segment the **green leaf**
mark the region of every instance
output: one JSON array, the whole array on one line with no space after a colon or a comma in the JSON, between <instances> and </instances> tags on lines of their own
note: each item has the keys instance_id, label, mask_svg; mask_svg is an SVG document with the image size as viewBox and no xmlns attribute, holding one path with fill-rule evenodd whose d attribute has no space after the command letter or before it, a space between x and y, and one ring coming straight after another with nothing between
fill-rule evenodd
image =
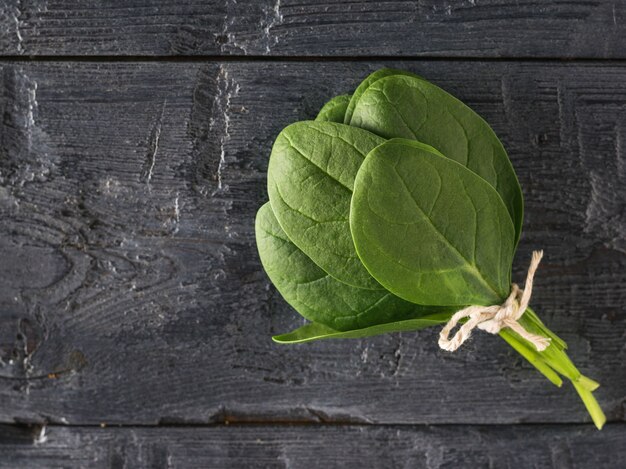
<instances>
[{"instance_id":1,"label":"green leaf","mask_svg":"<svg viewBox=\"0 0 626 469\"><path fill-rule=\"evenodd\" d=\"M317 121L328 121L332 122L343 123L346 111L351 98L351 95L340 95L333 98L322 107L315 119Z\"/></svg>"},{"instance_id":2,"label":"green leaf","mask_svg":"<svg viewBox=\"0 0 626 469\"><path fill-rule=\"evenodd\" d=\"M523 199L520 186L510 161L501 143L491 128L480 116L459 100L435 85L417 77L393 75L376 80L357 98L357 91L350 102L355 104L348 124L365 129L386 138L399 137L418 140L433 146L446 156L464 165L490 183L501 196L514 223L516 244L520 237L523 219ZM346 113L347 118L351 107Z\"/></svg>"},{"instance_id":3,"label":"green leaf","mask_svg":"<svg viewBox=\"0 0 626 469\"><path fill-rule=\"evenodd\" d=\"M324 339L351 339L368 337L388 333L414 331L438 325L448 321L451 315L443 313L422 318L395 322L344 332L338 331L318 323L310 323L295 330L284 334L273 336L272 338L276 343L286 344L301 343Z\"/></svg>"},{"instance_id":4,"label":"green leaf","mask_svg":"<svg viewBox=\"0 0 626 469\"><path fill-rule=\"evenodd\" d=\"M375 290L383 289L369 274L357 256L349 227L350 200L357 171L369 151L385 140L365 130L331 122L304 121L290 125L279 134L272 149L268 170L268 191L272 209L284 231L293 242L322 269L338 280L353 286Z\"/></svg>"},{"instance_id":5,"label":"green leaf","mask_svg":"<svg viewBox=\"0 0 626 469\"><path fill-rule=\"evenodd\" d=\"M360 98L371 85L381 79L386 77L398 75L419 78L419 76L406 71L387 68L383 68L372 73L362 81L353 94L346 110L343 122L346 124L350 124L354 110Z\"/></svg>"},{"instance_id":6,"label":"green leaf","mask_svg":"<svg viewBox=\"0 0 626 469\"><path fill-rule=\"evenodd\" d=\"M290 241L273 214L270 204L266 203L258 211L255 225L257 244L262 263L270 279L288 303L307 319L341 331L356 329L422 316L443 310L439 307L425 307L416 305L401 299L385 290L370 290L354 287L335 280L320 268Z\"/></svg>"},{"instance_id":7,"label":"green leaf","mask_svg":"<svg viewBox=\"0 0 626 469\"><path fill-rule=\"evenodd\" d=\"M443 157L410 140L392 139L376 148L368 155L357 176L351 208L350 224L357 252L367 269L385 288L404 299L420 304L443 305L489 305L501 303L509 294L511 267L514 248L514 228L502 200L488 183L457 162Z\"/></svg>"}]
</instances>

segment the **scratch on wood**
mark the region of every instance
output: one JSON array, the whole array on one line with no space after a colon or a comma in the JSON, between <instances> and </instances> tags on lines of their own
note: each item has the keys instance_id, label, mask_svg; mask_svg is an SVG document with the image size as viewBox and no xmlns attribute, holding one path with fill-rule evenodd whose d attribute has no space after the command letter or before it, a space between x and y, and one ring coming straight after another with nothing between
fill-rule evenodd
<instances>
[{"instance_id":1,"label":"scratch on wood","mask_svg":"<svg viewBox=\"0 0 626 469\"><path fill-rule=\"evenodd\" d=\"M21 55L24 51L23 42L23 38L21 32L21 22L19 18L21 14L21 9L17 5L14 10L13 17L15 24L15 33L18 41L17 46L17 50Z\"/></svg>"},{"instance_id":2,"label":"scratch on wood","mask_svg":"<svg viewBox=\"0 0 626 469\"><path fill-rule=\"evenodd\" d=\"M35 126L34 113L34 109L37 104L36 96L37 88L38 86L36 82L32 82L32 88L28 90L28 126Z\"/></svg>"},{"instance_id":3,"label":"scratch on wood","mask_svg":"<svg viewBox=\"0 0 626 469\"><path fill-rule=\"evenodd\" d=\"M149 187L153 176L157 157L157 153L159 148L159 144L164 116L167 101L164 100L161 107L161 111L151 131L148 143L148 151L147 151L145 168L143 172L143 178Z\"/></svg>"},{"instance_id":4,"label":"scratch on wood","mask_svg":"<svg viewBox=\"0 0 626 469\"><path fill-rule=\"evenodd\" d=\"M179 200L180 196L178 192L177 191L176 197L174 201L174 210L175 224L174 228L173 233L174 234L178 233L179 229L180 219L180 211Z\"/></svg>"},{"instance_id":5,"label":"scratch on wood","mask_svg":"<svg viewBox=\"0 0 626 469\"><path fill-rule=\"evenodd\" d=\"M219 103L224 95L223 115L224 121L224 128L223 133L220 139L220 155L217 170L218 191L223 188L222 177L222 170L225 163L225 147L224 149L225 142L229 135L230 118L229 114L231 94L228 90L228 72L222 67L220 67L220 73L217 79L221 79L218 83L218 94L216 98L218 101L218 109L220 108Z\"/></svg>"},{"instance_id":6,"label":"scratch on wood","mask_svg":"<svg viewBox=\"0 0 626 469\"><path fill-rule=\"evenodd\" d=\"M40 445L46 443L48 439L47 433L47 427L46 425L42 425L39 430L36 434L34 439L33 441L34 445Z\"/></svg>"},{"instance_id":7,"label":"scratch on wood","mask_svg":"<svg viewBox=\"0 0 626 469\"><path fill-rule=\"evenodd\" d=\"M223 124L219 138L219 146L220 150L219 159L216 172L217 189L213 194L228 188L223 181L223 176L222 172L226 163L226 152L225 148L226 144L230 139L230 113L231 101L233 94L237 94L239 90L238 84L233 89L233 85L229 77L228 70L220 63L217 81L217 93L215 97L214 116L211 127L215 127L220 120Z\"/></svg>"},{"instance_id":8,"label":"scratch on wood","mask_svg":"<svg viewBox=\"0 0 626 469\"><path fill-rule=\"evenodd\" d=\"M227 147L230 137L231 116L231 99L239 94L239 85L230 78L226 64L220 63L218 66L200 70L198 81L193 93L193 105L189 128L190 133L193 140L195 165L194 172L196 179L194 186L203 196L214 195L229 188L225 181L224 172L228 160Z\"/></svg>"},{"instance_id":9,"label":"scratch on wood","mask_svg":"<svg viewBox=\"0 0 626 469\"><path fill-rule=\"evenodd\" d=\"M229 30L233 25L238 15L234 8L237 4L237 0L228 0L225 6L226 9L221 30L217 37L221 38L220 49L221 53L227 52L234 47L241 50L245 54L249 53L245 44L239 43L235 34Z\"/></svg>"},{"instance_id":10,"label":"scratch on wood","mask_svg":"<svg viewBox=\"0 0 626 469\"><path fill-rule=\"evenodd\" d=\"M402 360L403 356L402 352L403 342L403 335L399 334L397 338L397 345L393 353L392 367L392 371L391 376L396 377L401 367Z\"/></svg>"},{"instance_id":11,"label":"scratch on wood","mask_svg":"<svg viewBox=\"0 0 626 469\"><path fill-rule=\"evenodd\" d=\"M283 17L280 11L281 5L281 0L275 0L274 6L269 13L271 15L264 28L263 28L265 39L265 53L268 54L271 52L271 44L277 44L278 38L274 36L273 40L270 38L271 30L276 26L282 23Z\"/></svg>"},{"instance_id":12,"label":"scratch on wood","mask_svg":"<svg viewBox=\"0 0 626 469\"><path fill-rule=\"evenodd\" d=\"M18 389L28 395L34 380L41 379L48 375L33 375L34 367L31 362L32 358L39 348L41 344L47 338L47 331L43 316L38 312L33 313L37 318L37 322L33 323L30 319L24 317L18 320L16 340L13 357L8 361L9 365L21 365L21 370L14 370L20 373L15 375L15 379L20 382ZM27 301L29 300L21 298L20 301Z\"/></svg>"},{"instance_id":13,"label":"scratch on wood","mask_svg":"<svg viewBox=\"0 0 626 469\"><path fill-rule=\"evenodd\" d=\"M29 154L32 150L32 140L33 130L35 127L35 121L34 114L37 104L37 83L33 81L31 87L27 89L28 99L28 106L26 127L27 131L28 143L28 148Z\"/></svg>"}]
</instances>

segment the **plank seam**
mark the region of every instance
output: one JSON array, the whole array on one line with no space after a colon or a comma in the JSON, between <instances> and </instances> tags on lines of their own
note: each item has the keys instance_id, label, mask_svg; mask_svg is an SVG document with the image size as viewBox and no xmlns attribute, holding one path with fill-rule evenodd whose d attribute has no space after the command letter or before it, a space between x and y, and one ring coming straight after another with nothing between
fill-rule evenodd
<instances>
[{"instance_id":1,"label":"plank seam","mask_svg":"<svg viewBox=\"0 0 626 469\"><path fill-rule=\"evenodd\" d=\"M67 424L56 422L0 422L0 427L31 428L36 428L44 426L52 428L154 428L209 428L232 427L260 427L264 426L287 427L347 427L370 428L402 428L406 429L415 428L451 428L474 427L492 428L509 427L555 427L593 427L592 422L544 422L532 421L516 423L474 423L470 422L458 423L380 423L337 421L281 421L263 420L251 421L226 421L207 423L178 423L174 422L150 424L135 423L89 424L91 423ZM619 426L626 425L626 421L613 420L606 423L604 428L611 426Z\"/></svg>"},{"instance_id":2,"label":"plank seam","mask_svg":"<svg viewBox=\"0 0 626 469\"><path fill-rule=\"evenodd\" d=\"M604 64L626 63L626 58L562 57L557 56L541 57L514 57L442 56L401 55L341 56L300 55L282 56L244 55L237 56L211 55L189 55L167 56L156 55L152 56L140 55L44 55L29 56L0 55L0 61L9 63L52 62L116 62L123 63L142 62L174 63L231 62L349 62L368 62L372 61L387 62L410 61L439 62L450 62L521 63L581 63Z\"/></svg>"}]
</instances>

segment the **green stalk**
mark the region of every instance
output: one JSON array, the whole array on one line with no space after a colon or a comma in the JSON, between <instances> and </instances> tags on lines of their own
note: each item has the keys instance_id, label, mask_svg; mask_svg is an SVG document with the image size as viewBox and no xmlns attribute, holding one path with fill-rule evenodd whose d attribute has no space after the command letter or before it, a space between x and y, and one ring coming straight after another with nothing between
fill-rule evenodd
<instances>
[{"instance_id":1,"label":"green stalk","mask_svg":"<svg viewBox=\"0 0 626 469\"><path fill-rule=\"evenodd\" d=\"M534 326L536 333L550 338L552 342L558 345L562 349L567 349L567 344L559 337L549 329L547 327L541 320L535 312L529 307L528 307L524 315L525 318L531 322Z\"/></svg>"},{"instance_id":2,"label":"green stalk","mask_svg":"<svg viewBox=\"0 0 626 469\"><path fill-rule=\"evenodd\" d=\"M539 352L547 363L556 371L573 382L577 382L580 378L581 374L577 368L574 365L566 354L564 350L560 350L556 345L550 345L548 348L541 352Z\"/></svg>"},{"instance_id":3,"label":"green stalk","mask_svg":"<svg viewBox=\"0 0 626 469\"><path fill-rule=\"evenodd\" d=\"M578 383L573 383L576 390L581 398L598 430L601 430L606 421L606 417L599 405L597 401L589 390L586 389Z\"/></svg>"},{"instance_id":4,"label":"green stalk","mask_svg":"<svg viewBox=\"0 0 626 469\"><path fill-rule=\"evenodd\" d=\"M585 376L581 375L581 376L578 381L578 384L589 391L595 391L600 385L599 383Z\"/></svg>"},{"instance_id":5,"label":"green stalk","mask_svg":"<svg viewBox=\"0 0 626 469\"><path fill-rule=\"evenodd\" d=\"M559 373L572 381L576 381L580 378L581 374L569 359L566 354L562 345L564 343L559 337L558 342L551 338L557 336L553 333L548 331L547 326L539 327L533 319L525 313L520 319L519 322L526 330L532 333L544 336L548 336L552 339L550 344L545 350L540 353L546 363L549 363L552 368ZM528 346L535 348L532 344Z\"/></svg>"},{"instance_id":6,"label":"green stalk","mask_svg":"<svg viewBox=\"0 0 626 469\"><path fill-rule=\"evenodd\" d=\"M500 330L500 336L541 373L551 382L558 387L561 387L563 382L559 375L549 366L545 363L543 359L537 351L527 346L520 340L508 329Z\"/></svg>"},{"instance_id":7,"label":"green stalk","mask_svg":"<svg viewBox=\"0 0 626 469\"><path fill-rule=\"evenodd\" d=\"M584 404L596 427L600 430L607 420L592 392L599 387L599 383L581 374L566 354L567 344L543 324L534 311L528 308L526 312L519 320L520 324L531 333L542 335L551 339L551 343L545 350L540 352L536 350L535 346L508 328L500 331L500 336L542 373L553 384L560 386L562 381L557 372L571 381Z\"/></svg>"}]
</instances>

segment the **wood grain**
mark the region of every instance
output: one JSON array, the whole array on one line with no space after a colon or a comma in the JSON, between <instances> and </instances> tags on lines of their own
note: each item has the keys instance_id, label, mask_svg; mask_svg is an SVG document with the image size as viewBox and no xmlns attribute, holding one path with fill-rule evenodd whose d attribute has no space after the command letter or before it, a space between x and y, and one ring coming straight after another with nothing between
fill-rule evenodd
<instances>
[{"instance_id":1,"label":"wood grain","mask_svg":"<svg viewBox=\"0 0 626 469\"><path fill-rule=\"evenodd\" d=\"M270 147L280 129L294 120L312 118L329 97L349 91L379 63L337 62L78 63L4 63L0 77L0 286L0 420L85 424L212 423L230 421L284 421L372 423L468 423L577 422L589 421L572 388L554 389L499 339L480 333L457 354L444 353L436 346L436 331L284 347L270 342L270 335L296 327L303 322L280 298L261 269L254 242L253 220L256 209L266 200L265 175ZM626 168L623 149L626 132L626 66L606 64L561 64L529 62L399 61L389 65L419 73L446 88L479 111L502 137L520 177L527 203L525 229L513 275L522 279L532 250L543 247L547 255L536 280L533 305L549 326L569 343L572 358L585 373L603 383L597 395L611 421L623 421L626 384Z\"/></svg>"},{"instance_id":2,"label":"wood grain","mask_svg":"<svg viewBox=\"0 0 626 469\"><path fill-rule=\"evenodd\" d=\"M5 0L0 7L0 50L3 55L58 56L130 55L165 56L195 55L310 56L394 56L481 57L553 57L626 58L626 2L611 0L586 1L578 0L559 0L550 2L494 0L406 0L331 2L324 0L213 0L200 2L189 0L170 2L160 0L123 2L86 0L70 2L59 0Z\"/></svg>"},{"instance_id":3,"label":"wood grain","mask_svg":"<svg viewBox=\"0 0 626 469\"><path fill-rule=\"evenodd\" d=\"M0 428L2 455L0 468L12 469L16 467L43 468L177 468L329 468L397 467L434 469L453 468L495 468L546 467L579 469L596 468L616 468L626 457L626 424L608 425L601 433L588 426L454 426L435 427L405 426L235 426L164 428L131 428L47 427L43 433L41 429L29 430L10 427Z\"/></svg>"}]
</instances>

